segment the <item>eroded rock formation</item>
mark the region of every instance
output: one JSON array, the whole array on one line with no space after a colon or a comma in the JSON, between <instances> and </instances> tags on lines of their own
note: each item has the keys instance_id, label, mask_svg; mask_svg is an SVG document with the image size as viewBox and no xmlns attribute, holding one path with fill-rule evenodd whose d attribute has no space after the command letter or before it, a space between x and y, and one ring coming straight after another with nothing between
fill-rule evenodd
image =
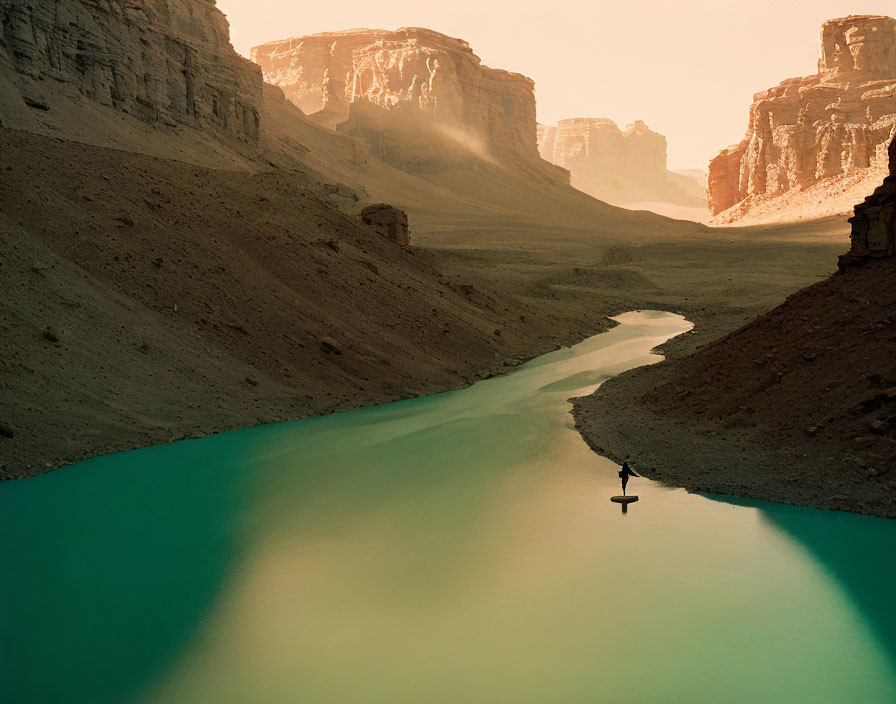
<instances>
[{"instance_id":1,"label":"eroded rock formation","mask_svg":"<svg viewBox=\"0 0 896 704\"><path fill-rule=\"evenodd\" d=\"M896 141L892 141L889 148L889 175L878 189L862 203L855 206L855 215L849 220L852 225L850 251L840 258L840 270L848 266L863 263L871 259L884 258L896 256Z\"/></svg>"},{"instance_id":2,"label":"eroded rock formation","mask_svg":"<svg viewBox=\"0 0 896 704\"><path fill-rule=\"evenodd\" d=\"M788 79L776 87L755 95L750 111L748 133L742 142L725 150L710 163L709 188L710 206L714 216L726 212L722 220L736 220L764 201L819 186L817 198L792 199L792 206L805 208L807 216L826 214L824 201L847 188L846 202L854 202L867 194L870 182L879 182L880 173L870 173L868 179L861 178L869 170L884 171L886 164L886 149L896 123L896 20L881 16L852 16L825 22L821 34L821 56L817 75ZM791 201L781 200L781 206L786 208Z\"/></svg>"},{"instance_id":3,"label":"eroded rock formation","mask_svg":"<svg viewBox=\"0 0 896 704\"><path fill-rule=\"evenodd\" d=\"M65 90L129 114L149 123L186 124L251 143L258 139L260 107L262 103L262 78L257 66L238 56L229 43L229 24L212 0L65 0L0 0L0 72L5 80L17 83L16 95L6 98L20 102L21 94L30 110L48 111L53 105L47 94L61 85ZM16 111L17 104L0 102L3 111Z\"/></svg>"},{"instance_id":4,"label":"eroded rock formation","mask_svg":"<svg viewBox=\"0 0 896 704\"><path fill-rule=\"evenodd\" d=\"M530 160L537 160L534 83L526 76L484 66L465 41L422 28L404 28L396 31L358 30L313 35L269 43L252 49L252 59L262 67L266 80L282 88L289 99L315 119L366 140L378 156L390 157L401 148L401 140L419 131L414 147L424 147L427 139L447 140L480 155L518 155ZM396 130L402 134L392 139L389 133Z\"/></svg>"},{"instance_id":5,"label":"eroded rock formation","mask_svg":"<svg viewBox=\"0 0 896 704\"><path fill-rule=\"evenodd\" d=\"M642 121L637 121L622 131L613 120L602 118L575 118L560 121L556 127L538 125L539 151L543 159L569 170L573 186L602 200L619 204L658 201L698 207L705 204L705 192L693 179L670 172L667 168L667 141L664 136L653 131Z\"/></svg>"},{"instance_id":6,"label":"eroded rock formation","mask_svg":"<svg viewBox=\"0 0 896 704\"><path fill-rule=\"evenodd\" d=\"M410 245L410 235L408 217L405 212L387 204L374 204L364 208L361 213L361 219L364 224L374 229L378 234L403 246Z\"/></svg>"}]
</instances>

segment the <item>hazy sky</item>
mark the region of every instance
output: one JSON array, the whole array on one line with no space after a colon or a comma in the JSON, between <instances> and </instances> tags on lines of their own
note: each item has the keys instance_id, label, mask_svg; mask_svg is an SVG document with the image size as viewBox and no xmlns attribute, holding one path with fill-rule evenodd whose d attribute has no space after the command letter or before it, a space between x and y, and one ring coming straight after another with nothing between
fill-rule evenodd
<instances>
[{"instance_id":1,"label":"hazy sky","mask_svg":"<svg viewBox=\"0 0 896 704\"><path fill-rule=\"evenodd\" d=\"M819 26L824 20L851 14L896 14L894 0L573 0L565 2L489 0L444 0L436 3L417 0L339 0L307 2L296 0L218 0L218 5L230 17L234 46L246 56L252 46L285 37L356 27L395 28L418 25L467 40L486 65L526 74L535 80L539 120L550 125L566 117L609 117L623 125L640 118L668 137L670 168L704 168L717 151L743 138L752 95L790 77L815 73L819 47Z\"/></svg>"}]
</instances>

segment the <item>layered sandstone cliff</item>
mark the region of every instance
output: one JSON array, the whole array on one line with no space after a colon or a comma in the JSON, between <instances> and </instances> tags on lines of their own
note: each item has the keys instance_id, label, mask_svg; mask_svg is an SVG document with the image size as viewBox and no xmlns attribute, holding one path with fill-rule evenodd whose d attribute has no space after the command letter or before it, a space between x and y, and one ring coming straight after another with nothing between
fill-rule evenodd
<instances>
[{"instance_id":1,"label":"layered sandstone cliff","mask_svg":"<svg viewBox=\"0 0 896 704\"><path fill-rule=\"evenodd\" d=\"M602 200L620 205L652 202L669 203L697 208L705 206L705 191L694 179L671 172L667 169L667 142L666 137L649 129L643 121L637 121L622 131L613 120L602 118L574 118L560 121L557 126L538 125L538 146L542 158L570 171L572 186Z\"/></svg>"},{"instance_id":2,"label":"layered sandstone cliff","mask_svg":"<svg viewBox=\"0 0 896 704\"><path fill-rule=\"evenodd\" d=\"M446 140L482 157L518 156L533 162L537 160L534 83L526 76L484 66L466 42L427 29L405 28L396 31L357 30L313 35L269 43L252 49L252 59L262 67L266 80L282 88L289 99L314 119L365 140L379 157L393 158L399 153L406 158L415 149L419 161L426 162L426 155Z\"/></svg>"},{"instance_id":3,"label":"layered sandstone cliff","mask_svg":"<svg viewBox=\"0 0 896 704\"><path fill-rule=\"evenodd\" d=\"M896 125L896 19L880 16L852 16L825 22L821 32L821 54L818 73L809 77L788 79L776 87L755 95L750 111L748 133L742 142L723 151L710 163L709 186L710 208L721 223L748 219L767 219L822 216L850 211L851 205L869 193L886 173L886 149Z\"/></svg>"},{"instance_id":4,"label":"layered sandstone cliff","mask_svg":"<svg viewBox=\"0 0 896 704\"><path fill-rule=\"evenodd\" d=\"M261 73L252 63L238 56L229 43L229 25L213 0L107 0L103 2L40 0L0 0L0 120L7 126L26 128L43 113L53 112L61 94L66 100L76 96L107 106L154 125L187 125L244 142L257 142L259 134L259 115L263 101Z\"/></svg>"}]
</instances>

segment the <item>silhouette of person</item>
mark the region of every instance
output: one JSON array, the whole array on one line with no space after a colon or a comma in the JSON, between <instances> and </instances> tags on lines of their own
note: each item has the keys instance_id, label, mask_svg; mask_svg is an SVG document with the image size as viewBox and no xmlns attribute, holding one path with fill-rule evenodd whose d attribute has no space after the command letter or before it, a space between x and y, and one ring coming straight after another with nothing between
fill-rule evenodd
<instances>
[{"instance_id":1,"label":"silhouette of person","mask_svg":"<svg viewBox=\"0 0 896 704\"><path fill-rule=\"evenodd\" d=\"M623 496L627 495L626 494L626 488L630 477L639 477L629 466L627 462L624 462L619 472L619 476L621 479L622 484Z\"/></svg>"}]
</instances>

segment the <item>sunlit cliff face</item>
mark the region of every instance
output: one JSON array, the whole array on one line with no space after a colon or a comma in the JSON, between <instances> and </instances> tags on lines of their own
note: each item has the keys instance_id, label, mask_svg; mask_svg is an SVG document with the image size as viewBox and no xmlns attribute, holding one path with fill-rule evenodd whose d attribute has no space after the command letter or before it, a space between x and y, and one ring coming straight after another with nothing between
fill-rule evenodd
<instances>
[{"instance_id":1,"label":"sunlit cliff face","mask_svg":"<svg viewBox=\"0 0 896 704\"><path fill-rule=\"evenodd\" d=\"M887 159L886 148L896 131L896 19L874 15L853 15L824 22L821 29L821 50L818 73L800 78L788 78L775 87L754 95L747 138L737 145L722 152L710 165L709 190L712 212L725 223L743 221L743 217L761 217L763 221L785 217L819 217L847 212L868 195L880 181Z\"/></svg>"},{"instance_id":2,"label":"sunlit cliff face","mask_svg":"<svg viewBox=\"0 0 896 704\"><path fill-rule=\"evenodd\" d=\"M440 159L438 151L454 151L455 146L467 154L500 159L507 157L537 162L535 97L533 80L521 75L484 66L467 42L427 29L410 27L397 30L361 29L291 38L253 48L251 57L262 67L266 80L281 87L288 98L314 119L367 142L378 157L404 164L431 165ZM443 146L433 143L445 138Z\"/></svg>"},{"instance_id":3,"label":"sunlit cliff face","mask_svg":"<svg viewBox=\"0 0 896 704\"><path fill-rule=\"evenodd\" d=\"M872 75L891 74L896 66L896 21L888 17L867 17L857 18L852 16L826 22L822 28L822 50L819 69L828 81L842 74L856 72Z\"/></svg>"}]
</instances>

